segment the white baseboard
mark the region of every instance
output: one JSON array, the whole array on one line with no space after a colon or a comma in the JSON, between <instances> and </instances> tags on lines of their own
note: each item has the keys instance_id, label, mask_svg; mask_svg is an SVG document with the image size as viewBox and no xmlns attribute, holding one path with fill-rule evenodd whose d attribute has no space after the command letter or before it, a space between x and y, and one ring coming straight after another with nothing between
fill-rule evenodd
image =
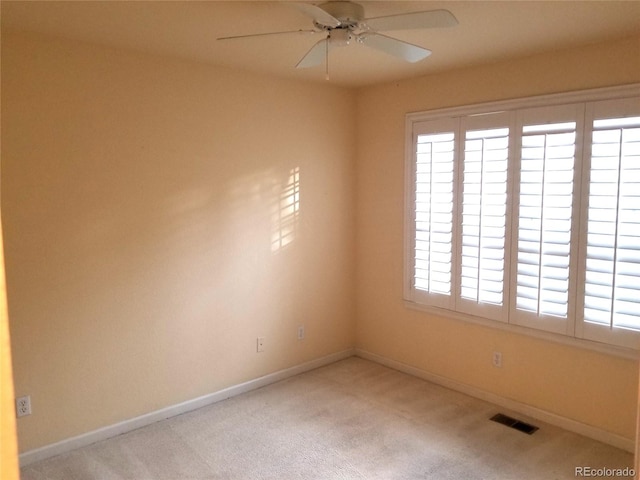
<instances>
[{"instance_id":1,"label":"white baseboard","mask_svg":"<svg viewBox=\"0 0 640 480\"><path fill-rule=\"evenodd\" d=\"M634 440L598 428L513 400L483 390L436 374L431 373L409 365L360 349L356 349L356 355L360 357L428 381L502 407L509 410L593 439L633 453L635 452L635 445Z\"/></svg>"},{"instance_id":2,"label":"white baseboard","mask_svg":"<svg viewBox=\"0 0 640 480\"><path fill-rule=\"evenodd\" d=\"M630 452L636 451L634 441L616 434L528 405L420 369L361 349L349 349L332 354L282 370L197 398L83 434L23 453L19 457L20 467L77 449L154 423L178 415L239 395L355 355L380 364L505 408L515 412L559 427Z\"/></svg>"},{"instance_id":3,"label":"white baseboard","mask_svg":"<svg viewBox=\"0 0 640 480\"><path fill-rule=\"evenodd\" d=\"M175 416L251 391L305 372L318 368L355 355L355 349L350 349L332 354L292 367L282 370L200 397L177 404L83 434L73 437L36 449L28 451L19 455L20 466L24 466L41 460L68 452L154 423Z\"/></svg>"}]
</instances>

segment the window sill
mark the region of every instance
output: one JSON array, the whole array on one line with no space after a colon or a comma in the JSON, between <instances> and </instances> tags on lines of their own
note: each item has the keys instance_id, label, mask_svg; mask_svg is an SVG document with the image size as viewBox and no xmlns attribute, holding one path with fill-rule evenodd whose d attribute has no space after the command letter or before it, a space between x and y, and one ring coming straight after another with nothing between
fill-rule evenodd
<instances>
[{"instance_id":1,"label":"window sill","mask_svg":"<svg viewBox=\"0 0 640 480\"><path fill-rule=\"evenodd\" d=\"M640 359L640 352L636 350L567 336L533 329L511 324L500 322L440 308L421 304L405 299L404 303L407 308L428 313L442 317L470 323L522 335L540 339L559 344L580 348L636 361Z\"/></svg>"}]
</instances>

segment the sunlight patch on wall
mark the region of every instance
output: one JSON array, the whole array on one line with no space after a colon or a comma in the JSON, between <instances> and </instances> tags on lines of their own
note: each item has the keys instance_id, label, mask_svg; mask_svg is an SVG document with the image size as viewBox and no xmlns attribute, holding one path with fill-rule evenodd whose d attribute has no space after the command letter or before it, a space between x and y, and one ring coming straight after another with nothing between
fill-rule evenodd
<instances>
[{"instance_id":1,"label":"sunlight patch on wall","mask_svg":"<svg viewBox=\"0 0 640 480\"><path fill-rule=\"evenodd\" d=\"M300 168L296 167L290 170L287 182L280 193L273 216L273 223L274 227L271 240L271 249L274 253L279 251L292 243L295 239L297 231L300 209Z\"/></svg>"}]
</instances>

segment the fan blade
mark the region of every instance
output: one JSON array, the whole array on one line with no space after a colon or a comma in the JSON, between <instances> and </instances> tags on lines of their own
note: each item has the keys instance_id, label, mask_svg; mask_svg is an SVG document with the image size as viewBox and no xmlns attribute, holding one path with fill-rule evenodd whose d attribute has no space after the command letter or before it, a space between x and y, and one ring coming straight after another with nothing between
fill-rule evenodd
<instances>
[{"instance_id":1,"label":"fan blade","mask_svg":"<svg viewBox=\"0 0 640 480\"><path fill-rule=\"evenodd\" d=\"M363 23L372 30L378 30L382 31L391 30L401 30L431 28L451 27L457 25L458 21L452 13L447 10L433 10L431 11L424 11L365 19Z\"/></svg>"},{"instance_id":2,"label":"fan blade","mask_svg":"<svg viewBox=\"0 0 640 480\"><path fill-rule=\"evenodd\" d=\"M319 7L318 6L306 3L295 3L291 5L307 15L312 18L318 24L326 27L335 28L341 25L341 22L337 19Z\"/></svg>"},{"instance_id":3,"label":"fan blade","mask_svg":"<svg viewBox=\"0 0 640 480\"><path fill-rule=\"evenodd\" d=\"M274 35L278 35L298 33L312 34L318 32L315 30L304 30L300 29L300 30L274 32L272 32L253 34L249 34L243 35L220 37L216 40L230 40L247 38L256 37L261 37Z\"/></svg>"},{"instance_id":4,"label":"fan blade","mask_svg":"<svg viewBox=\"0 0 640 480\"><path fill-rule=\"evenodd\" d=\"M314 45L297 64L295 68L307 68L319 65L325 60L327 51L327 46L328 38L324 38L326 39L321 40Z\"/></svg>"},{"instance_id":5,"label":"fan blade","mask_svg":"<svg viewBox=\"0 0 640 480\"><path fill-rule=\"evenodd\" d=\"M430 50L390 37L377 33L368 33L361 36L364 45L365 45L391 55L405 60L411 63L417 62L425 58L431 54Z\"/></svg>"}]
</instances>

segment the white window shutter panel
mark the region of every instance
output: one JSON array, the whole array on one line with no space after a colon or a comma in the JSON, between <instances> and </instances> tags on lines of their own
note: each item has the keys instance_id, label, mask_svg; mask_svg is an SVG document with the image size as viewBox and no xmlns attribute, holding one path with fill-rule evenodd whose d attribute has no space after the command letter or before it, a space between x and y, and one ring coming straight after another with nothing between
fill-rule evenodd
<instances>
[{"instance_id":1,"label":"white window shutter panel","mask_svg":"<svg viewBox=\"0 0 640 480\"><path fill-rule=\"evenodd\" d=\"M578 146L577 135L582 123L583 109L577 106L563 106L524 110L521 114L519 125L520 136L517 223L514 247L515 264L514 281L515 286L514 303L511 310L514 322L526 326L561 333L573 333L574 284L571 280L574 272L577 249L572 248L577 223L574 217L573 206L576 193L576 175Z\"/></svg>"},{"instance_id":2,"label":"white window shutter panel","mask_svg":"<svg viewBox=\"0 0 640 480\"><path fill-rule=\"evenodd\" d=\"M590 104L588 120L592 129L589 159L589 168L585 178L588 188L586 203L586 233L583 243L585 258L582 276L584 280L584 294L580 296L583 303L580 330L584 338L637 348L640 337L640 106L629 102L609 101ZM629 331L638 332L630 336Z\"/></svg>"},{"instance_id":3,"label":"white window shutter panel","mask_svg":"<svg viewBox=\"0 0 640 480\"><path fill-rule=\"evenodd\" d=\"M510 116L506 112L486 115L467 117L462 122L462 165L459 179L461 195L459 200L458 209L461 214L461 243L458 256L460 260L459 275L460 282L456 304L458 311L496 320L507 321L507 311L505 307L508 300L505 278L505 264L507 248L507 217L509 154L510 148Z\"/></svg>"},{"instance_id":4,"label":"white window shutter panel","mask_svg":"<svg viewBox=\"0 0 640 480\"><path fill-rule=\"evenodd\" d=\"M453 267L454 165L456 154L455 150L456 122L446 118L442 122L429 122L418 124L414 131L415 165L414 185L415 197L413 205L414 210L413 267L413 292L416 297L423 298L423 302L436 306L452 308Z\"/></svg>"}]
</instances>

